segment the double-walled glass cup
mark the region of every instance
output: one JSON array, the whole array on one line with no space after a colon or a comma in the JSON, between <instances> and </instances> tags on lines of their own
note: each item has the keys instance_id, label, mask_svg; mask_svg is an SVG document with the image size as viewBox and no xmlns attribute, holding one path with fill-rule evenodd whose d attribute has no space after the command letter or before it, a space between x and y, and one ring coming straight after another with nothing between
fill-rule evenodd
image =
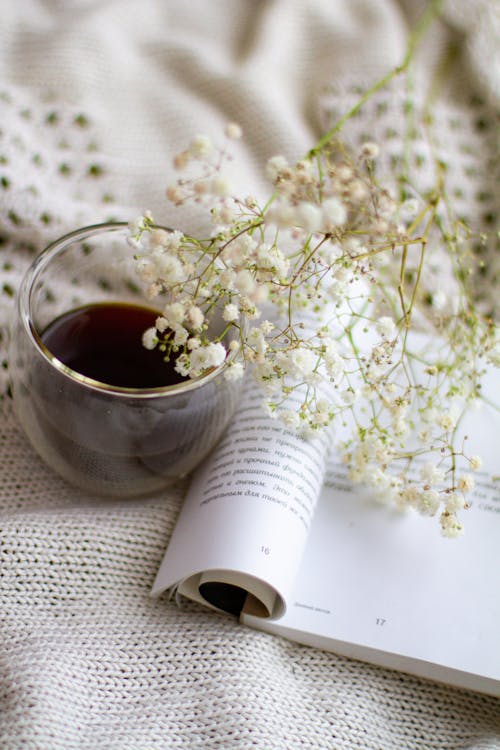
<instances>
[{"instance_id":1,"label":"double-walled glass cup","mask_svg":"<svg viewBox=\"0 0 500 750\"><path fill-rule=\"evenodd\" d=\"M102 383L73 370L61 362L43 343L42 334L51 323L67 312L92 304L113 303L144 304L134 267L133 250L127 240L129 231L125 223L107 223L77 230L54 242L36 259L25 275L18 294L16 319L11 331L10 356L14 405L21 423L35 449L48 465L70 482L99 495L126 497L145 495L172 483L192 470L216 445L234 411L240 384L224 378L226 368L235 354L230 353L225 363L205 376L165 387L131 388Z\"/></svg>"}]
</instances>

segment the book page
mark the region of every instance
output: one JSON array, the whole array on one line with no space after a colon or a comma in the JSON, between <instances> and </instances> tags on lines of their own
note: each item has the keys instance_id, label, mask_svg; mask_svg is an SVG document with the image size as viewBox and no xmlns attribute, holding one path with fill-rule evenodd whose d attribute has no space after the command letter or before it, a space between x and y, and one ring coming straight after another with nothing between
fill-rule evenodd
<instances>
[{"instance_id":1,"label":"book page","mask_svg":"<svg viewBox=\"0 0 500 750\"><path fill-rule=\"evenodd\" d=\"M289 431L278 421L267 415L261 407L262 393L256 384L248 382L233 421L216 450L196 472L153 588L153 595L174 587L179 593L201 602L237 614L243 609L259 617L276 617L283 614L288 594L296 576L324 477L331 436L328 431L322 431L313 439L304 440Z\"/></svg>"},{"instance_id":2,"label":"book page","mask_svg":"<svg viewBox=\"0 0 500 750\"><path fill-rule=\"evenodd\" d=\"M244 622L304 643L331 650L341 654L469 688L500 695L500 503L499 452L500 420L497 412L484 406L467 414L462 430L469 435L468 453L482 455L485 468L476 474L476 489L468 497L473 506L461 514L466 533L458 539L443 539L436 519L422 517L413 512L401 513L374 503L369 497L351 486L345 476L345 467L333 464L329 469L286 614L275 623L264 623L245 616Z\"/></svg>"}]
</instances>

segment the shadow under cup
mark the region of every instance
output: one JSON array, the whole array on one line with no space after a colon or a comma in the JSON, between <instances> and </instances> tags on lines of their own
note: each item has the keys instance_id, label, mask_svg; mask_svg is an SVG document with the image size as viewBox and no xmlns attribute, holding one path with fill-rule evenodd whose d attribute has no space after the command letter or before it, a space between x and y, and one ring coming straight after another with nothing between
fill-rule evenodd
<instances>
[{"instance_id":1,"label":"shadow under cup","mask_svg":"<svg viewBox=\"0 0 500 750\"><path fill-rule=\"evenodd\" d=\"M108 385L84 376L64 365L43 344L41 336L48 325L65 313L87 305L107 303L143 304L134 266L133 251L127 240L127 224L114 223L77 230L52 244L36 260L25 275L19 291L16 318L11 331L10 361L15 409L28 438L45 462L71 483L99 495L129 497L150 493L172 483L192 470L217 444L234 411L241 384L223 377L232 353L223 365L203 377L164 387L130 388Z\"/></svg>"}]
</instances>

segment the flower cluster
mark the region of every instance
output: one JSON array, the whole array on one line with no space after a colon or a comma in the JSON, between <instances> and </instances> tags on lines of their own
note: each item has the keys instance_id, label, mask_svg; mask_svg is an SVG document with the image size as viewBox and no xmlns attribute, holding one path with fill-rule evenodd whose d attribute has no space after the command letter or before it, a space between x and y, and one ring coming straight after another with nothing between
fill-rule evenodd
<instances>
[{"instance_id":1,"label":"flower cluster","mask_svg":"<svg viewBox=\"0 0 500 750\"><path fill-rule=\"evenodd\" d=\"M457 426L464 406L479 396L481 374L486 362L500 364L500 344L491 321L478 312L467 284L471 266L468 242L444 225L437 194L426 201L399 199L376 179L377 143L364 142L355 154L342 141L331 138L295 165L278 155L267 161L266 173L273 186L272 198L262 208L253 196L239 198L233 194L226 171L231 158L227 141L242 135L236 123L226 126L226 143L219 149L207 136L199 135L173 160L180 177L167 189L167 197L177 205L193 202L208 210L213 230L205 240L157 227L150 213L136 219L130 230L138 271L150 299L162 299L156 326L143 334L145 347L159 346L181 376L198 377L224 363L230 350L240 352L225 366L225 378L242 377L245 362L262 388L266 409L305 436L330 425L352 430L338 445L352 479L369 485L377 496L428 515L439 515L443 534L455 537L462 529L457 513L467 506L466 494L475 484L470 472L479 469L480 459L466 454L465 445L455 446ZM447 285L435 290L435 263L446 270Z\"/></svg>"}]
</instances>

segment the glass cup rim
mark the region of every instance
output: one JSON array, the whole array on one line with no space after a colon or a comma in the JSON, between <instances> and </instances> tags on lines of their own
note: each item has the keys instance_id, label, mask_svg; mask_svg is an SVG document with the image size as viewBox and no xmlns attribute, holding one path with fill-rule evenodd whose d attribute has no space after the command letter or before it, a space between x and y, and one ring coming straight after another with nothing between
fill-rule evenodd
<instances>
[{"instance_id":1,"label":"glass cup rim","mask_svg":"<svg viewBox=\"0 0 500 750\"><path fill-rule=\"evenodd\" d=\"M148 399L180 395L196 389L210 382L223 373L239 354L239 350L229 351L224 362L207 374L172 385L146 388L132 388L104 383L77 372L60 361L43 343L34 325L31 314L31 305L35 282L39 275L49 263L75 241L100 232L115 231L129 227L126 221L109 221L85 226L64 234L46 246L30 265L23 277L19 288L18 301L18 313L24 329L29 339L48 364L61 374L76 383L104 394L111 394L125 398ZM157 228L170 232L175 230L158 224Z\"/></svg>"}]
</instances>

